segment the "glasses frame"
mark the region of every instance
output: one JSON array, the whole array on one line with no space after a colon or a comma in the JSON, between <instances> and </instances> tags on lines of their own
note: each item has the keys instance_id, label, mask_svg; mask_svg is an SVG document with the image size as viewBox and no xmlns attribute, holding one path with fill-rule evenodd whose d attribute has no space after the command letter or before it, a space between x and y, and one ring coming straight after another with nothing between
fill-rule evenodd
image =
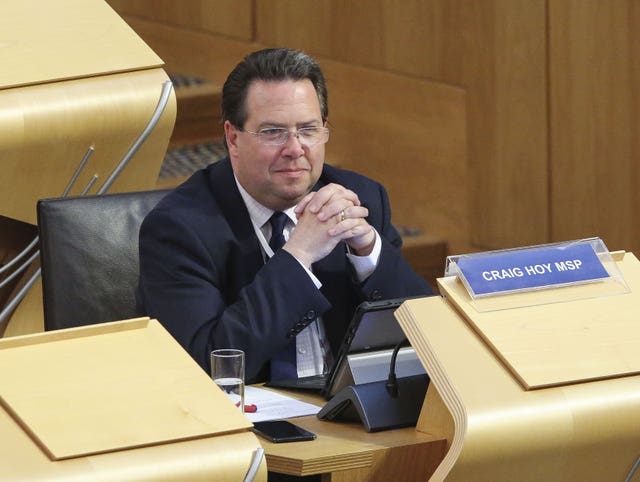
<instances>
[{"instance_id":1,"label":"glasses frame","mask_svg":"<svg viewBox=\"0 0 640 482\"><path fill-rule=\"evenodd\" d=\"M294 131L292 131L284 128L273 127L269 128L265 128L258 131L252 131L244 129L239 129L242 131L257 137L258 141L261 145L272 146L281 146L286 144L291 136L295 136L299 143L305 146L310 147L328 142L330 131L328 127L303 127ZM316 142L310 144L306 138L300 136L302 132L308 131L320 132L324 137L324 138ZM265 139L266 133L265 131L273 131L276 130L286 134L280 142L272 141L268 141Z\"/></svg>"}]
</instances>

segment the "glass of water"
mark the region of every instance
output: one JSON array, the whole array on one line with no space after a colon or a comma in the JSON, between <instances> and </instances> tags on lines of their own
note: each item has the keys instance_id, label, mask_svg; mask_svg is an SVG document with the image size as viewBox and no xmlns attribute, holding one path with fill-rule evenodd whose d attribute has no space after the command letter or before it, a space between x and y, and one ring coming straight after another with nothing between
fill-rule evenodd
<instances>
[{"instance_id":1,"label":"glass of water","mask_svg":"<svg viewBox=\"0 0 640 482\"><path fill-rule=\"evenodd\" d=\"M244 413L244 369L245 365L244 354L243 350L233 349L218 349L211 352L211 374L214 381L223 391L232 402Z\"/></svg>"}]
</instances>

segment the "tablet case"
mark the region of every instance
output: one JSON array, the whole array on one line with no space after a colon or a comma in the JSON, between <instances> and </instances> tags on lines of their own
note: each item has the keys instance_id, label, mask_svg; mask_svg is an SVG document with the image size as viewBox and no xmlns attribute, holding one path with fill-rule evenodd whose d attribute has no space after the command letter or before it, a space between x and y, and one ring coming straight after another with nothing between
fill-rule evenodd
<instances>
[{"instance_id":1,"label":"tablet case","mask_svg":"<svg viewBox=\"0 0 640 482\"><path fill-rule=\"evenodd\" d=\"M403 332L394 316L394 312L407 298L395 298L386 300L370 301L364 301L356 308L341 344L341 348L331 369L325 376L302 377L297 379L277 380L266 382L265 386L279 388L320 390L322 396L328 399L346 386L354 383L353 375L350 370L347 358L349 354L388 349L392 350L395 345L406 338Z\"/></svg>"},{"instance_id":2,"label":"tablet case","mask_svg":"<svg viewBox=\"0 0 640 482\"><path fill-rule=\"evenodd\" d=\"M327 399L331 398L342 389L354 383L354 378L349 365L348 356L352 354L386 350L392 350L395 346L406 338L405 334L395 318L394 311L408 298L395 298L393 299L362 302L356 309L350 325L344 338L333 368L321 393ZM386 370L380 377L388 375Z\"/></svg>"}]
</instances>

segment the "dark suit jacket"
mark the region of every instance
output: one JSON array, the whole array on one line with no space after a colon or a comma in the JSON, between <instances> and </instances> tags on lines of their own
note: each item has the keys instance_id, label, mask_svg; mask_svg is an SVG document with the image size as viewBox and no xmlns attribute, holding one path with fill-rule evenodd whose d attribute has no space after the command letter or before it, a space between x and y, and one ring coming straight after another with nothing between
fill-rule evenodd
<instances>
[{"instance_id":1,"label":"dark suit jacket","mask_svg":"<svg viewBox=\"0 0 640 482\"><path fill-rule=\"evenodd\" d=\"M400 252L401 238L390 222L390 207L385 189L379 184L358 174L325 165L315 190L329 183L337 183L354 191L369 210L368 222L382 235L382 249L378 266L373 274L361 284L356 281L346 254L346 245L342 242L325 258L312 266L313 272L322 283L322 288L318 290L300 264L287 251L279 250L266 262L246 208L235 183L229 159L225 159L197 172L188 180L165 197L145 219L140 230L140 277L138 301L141 312L160 321L205 370L209 371L209 354L212 349L222 347L243 349L246 354L246 383L265 380L269 358L291 341L293 337L318 316L322 316L332 351L337 351L353 311L360 301L431 294L431 288L407 265Z\"/></svg>"}]
</instances>

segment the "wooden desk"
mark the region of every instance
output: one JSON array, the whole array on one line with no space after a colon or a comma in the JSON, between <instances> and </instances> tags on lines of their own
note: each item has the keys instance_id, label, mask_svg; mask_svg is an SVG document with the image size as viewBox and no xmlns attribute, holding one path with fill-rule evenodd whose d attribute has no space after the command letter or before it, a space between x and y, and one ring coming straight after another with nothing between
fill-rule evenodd
<instances>
[{"instance_id":1,"label":"wooden desk","mask_svg":"<svg viewBox=\"0 0 640 482\"><path fill-rule=\"evenodd\" d=\"M403 303L395 315L432 380L417 428L450 440L450 448L432 480L449 482L540 481L624 481L637 460L640 443L640 357L637 349L640 339L637 315L640 304L640 263L631 252L614 258L630 290L628 294L613 296L592 296L573 301L530 304L517 309L473 313L460 301L471 302L459 296L458 283L453 277L439 279L441 290L447 296L415 299ZM529 298L546 301L560 293L568 300L572 290L597 290L605 286L594 284L529 293ZM538 354L528 366L521 357L523 353ZM504 298L505 303L528 294L519 293ZM503 347L504 340L521 343L518 347ZM528 386L546 384L543 388L525 389L525 380ZM503 331L497 336L496 327ZM637 471L634 480L640 481Z\"/></svg>"},{"instance_id":2,"label":"wooden desk","mask_svg":"<svg viewBox=\"0 0 640 482\"><path fill-rule=\"evenodd\" d=\"M235 482L243 479L260 446L258 437L250 431L251 425L156 319L140 318L85 326L0 340L0 481L106 481L113 482L204 481ZM261 461L256 481L265 482L267 478L267 462Z\"/></svg>"},{"instance_id":3,"label":"wooden desk","mask_svg":"<svg viewBox=\"0 0 640 482\"><path fill-rule=\"evenodd\" d=\"M248 431L239 432L220 437L214 436L137 448L53 461L37 446L26 432L0 404L0 481L28 481L99 480L112 482L151 481L165 480L191 482L195 480L241 481L251 463L251 454L245 449L256 443L256 435ZM268 478L263 462L256 480L263 482Z\"/></svg>"},{"instance_id":4,"label":"wooden desk","mask_svg":"<svg viewBox=\"0 0 640 482\"><path fill-rule=\"evenodd\" d=\"M268 471L301 476L322 474L322 482L393 481L426 481L443 459L446 451L446 440L424 433L416 431L414 427L372 433L366 432L362 424L356 423L320 421L315 415L289 419L294 423L317 434L317 439L313 441L275 444L260 438L260 443L265 449ZM326 402L319 396L314 396L300 392L279 390L282 393L321 406Z\"/></svg>"}]
</instances>

